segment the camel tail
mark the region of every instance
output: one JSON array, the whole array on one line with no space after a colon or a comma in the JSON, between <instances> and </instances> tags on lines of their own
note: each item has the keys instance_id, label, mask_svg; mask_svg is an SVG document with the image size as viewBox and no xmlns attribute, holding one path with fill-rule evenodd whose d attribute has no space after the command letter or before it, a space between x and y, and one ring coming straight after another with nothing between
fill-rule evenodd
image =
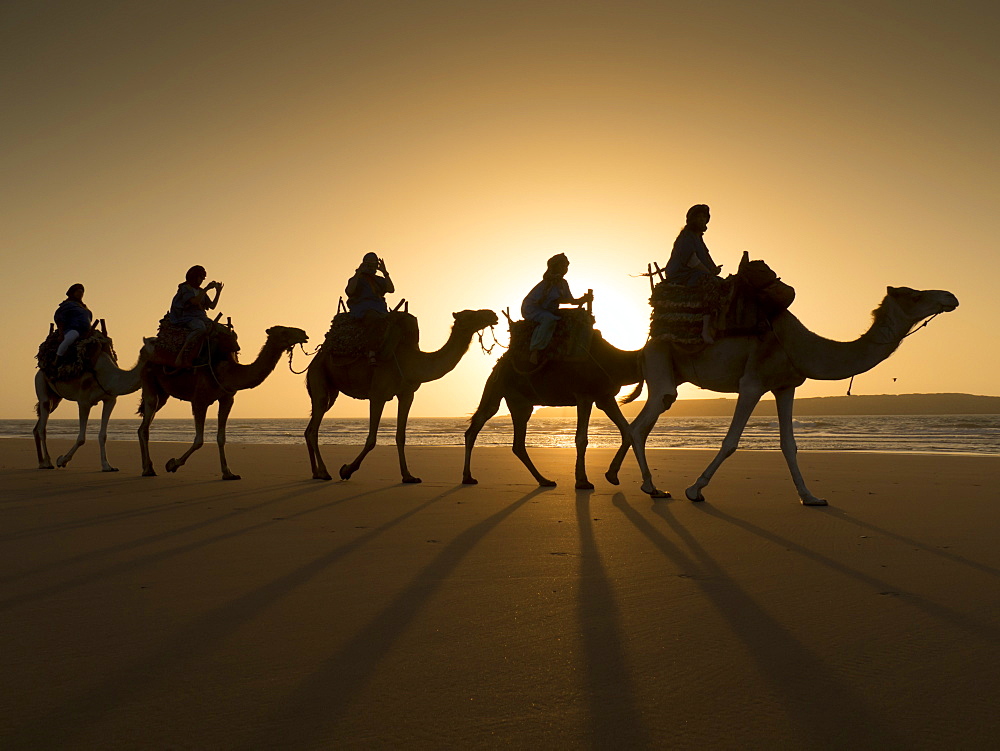
<instances>
[{"instance_id":1,"label":"camel tail","mask_svg":"<svg viewBox=\"0 0 1000 751\"><path fill-rule=\"evenodd\" d=\"M644 379L641 379L631 393L620 399L618 404L622 405L630 403L637 399L642 392L644 385Z\"/></svg>"}]
</instances>

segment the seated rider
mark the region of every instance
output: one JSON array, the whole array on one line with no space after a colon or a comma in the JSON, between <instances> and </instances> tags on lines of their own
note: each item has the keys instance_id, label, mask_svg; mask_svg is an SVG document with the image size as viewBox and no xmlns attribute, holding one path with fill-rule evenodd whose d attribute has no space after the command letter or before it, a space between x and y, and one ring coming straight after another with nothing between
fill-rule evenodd
<instances>
[{"instance_id":1,"label":"seated rider","mask_svg":"<svg viewBox=\"0 0 1000 751\"><path fill-rule=\"evenodd\" d=\"M386 293L395 293L395 288L387 271L384 261L373 252L368 252L364 256L361 264L348 282L345 291L348 297L347 304L351 317L364 322L369 361L373 366L376 361L376 351L380 344L374 340L374 320L384 318L389 313L385 298ZM384 276L376 275L380 271Z\"/></svg>"},{"instance_id":2,"label":"seated rider","mask_svg":"<svg viewBox=\"0 0 1000 751\"><path fill-rule=\"evenodd\" d=\"M54 314L54 319L58 331L62 334L62 339L56 350L57 357L63 357L74 343L82 337L86 337L91 331L93 315L83 301L85 289L83 284L75 283L67 291L67 299L60 303Z\"/></svg>"},{"instance_id":3,"label":"seated rider","mask_svg":"<svg viewBox=\"0 0 1000 751\"><path fill-rule=\"evenodd\" d=\"M547 260L547 270L543 276L542 281L535 285L522 302L521 313L523 319L537 322L538 326L533 331L530 346L530 362L537 363L540 351L545 349L550 342L560 317L557 313L560 304L582 304L590 301L594 298L589 293L577 298L573 297L565 277L569 267L569 260L565 254L560 253Z\"/></svg>"},{"instance_id":4,"label":"seated rider","mask_svg":"<svg viewBox=\"0 0 1000 751\"><path fill-rule=\"evenodd\" d=\"M710 208L702 203L689 208L686 217L686 223L676 238L670 257L664 270L669 283L692 287L717 283L722 267L715 264L703 239L710 217ZM703 316L702 329L702 339L707 343L715 342L710 330L711 312L705 312Z\"/></svg>"},{"instance_id":5,"label":"seated rider","mask_svg":"<svg viewBox=\"0 0 1000 751\"><path fill-rule=\"evenodd\" d=\"M169 322L189 332L175 361L176 367L184 367L190 364L185 361L185 353L194 343L209 332L211 322L205 311L216 308L224 285L214 280L202 288L201 285L207 277L207 271L201 265L196 265L187 270L185 282L178 285L178 290L173 299L167 317ZM208 292L215 290L214 299L210 299Z\"/></svg>"}]
</instances>

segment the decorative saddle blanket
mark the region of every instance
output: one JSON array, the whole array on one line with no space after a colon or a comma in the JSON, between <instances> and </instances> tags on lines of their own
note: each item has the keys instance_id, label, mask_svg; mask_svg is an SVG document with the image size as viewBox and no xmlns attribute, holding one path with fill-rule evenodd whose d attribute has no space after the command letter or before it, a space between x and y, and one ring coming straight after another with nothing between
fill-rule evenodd
<instances>
[{"instance_id":1,"label":"decorative saddle blanket","mask_svg":"<svg viewBox=\"0 0 1000 751\"><path fill-rule=\"evenodd\" d=\"M657 341L664 341L695 349L706 346L702 335L704 315L709 314L713 337L759 335L767 330L767 321L787 309L794 299L794 289L780 280L776 273L762 260L750 260L748 254L744 251L737 274L721 279L712 277L704 279L697 285L691 287L671 283L669 279L660 282L654 288L649 302L653 309L651 316L650 339Z\"/></svg>"},{"instance_id":2,"label":"decorative saddle blanket","mask_svg":"<svg viewBox=\"0 0 1000 751\"><path fill-rule=\"evenodd\" d=\"M113 341L100 331L95 329L86 337L76 341L61 358L55 354L62 338L58 331L54 331L40 344L36 355L37 366L49 379L56 381L76 378L86 371L93 370L99 355L102 351L106 352L117 362L117 356L113 348Z\"/></svg>"},{"instance_id":3,"label":"decorative saddle blanket","mask_svg":"<svg viewBox=\"0 0 1000 751\"><path fill-rule=\"evenodd\" d=\"M333 319L319 352L334 357L368 357L370 352L375 352L376 359L383 360L391 356L395 346L401 342L411 343L416 347L419 339L419 331L416 317L403 311L391 311L387 315L358 318L347 312L338 313Z\"/></svg>"},{"instance_id":4,"label":"decorative saddle blanket","mask_svg":"<svg viewBox=\"0 0 1000 751\"><path fill-rule=\"evenodd\" d=\"M229 359L240 351L236 331L228 326L213 322L210 327L207 338L193 342L190 351L185 353L188 367L205 364L209 361L218 362ZM149 363L173 366L177 364L177 357L191 332L188 329L172 324L166 316L160 320L157 335L148 341L152 346L152 352L149 358Z\"/></svg>"},{"instance_id":5,"label":"decorative saddle blanket","mask_svg":"<svg viewBox=\"0 0 1000 751\"><path fill-rule=\"evenodd\" d=\"M557 323L550 343L543 352L547 360L582 360L587 358L594 329L595 319L585 308L566 308L559 310L560 319ZM528 358L530 351L530 343L534 330L539 324L533 321L519 320L510 323L510 337L509 354L516 358Z\"/></svg>"}]
</instances>

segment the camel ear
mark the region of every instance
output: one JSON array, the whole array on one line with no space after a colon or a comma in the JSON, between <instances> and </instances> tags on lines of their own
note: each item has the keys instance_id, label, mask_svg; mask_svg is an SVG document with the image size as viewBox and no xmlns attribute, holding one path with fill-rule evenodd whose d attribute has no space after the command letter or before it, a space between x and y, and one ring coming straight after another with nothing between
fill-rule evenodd
<instances>
[{"instance_id":1,"label":"camel ear","mask_svg":"<svg viewBox=\"0 0 1000 751\"><path fill-rule=\"evenodd\" d=\"M453 312L452 315L454 320L457 320L458 316L458 314Z\"/></svg>"},{"instance_id":2,"label":"camel ear","mask_svg":"<svg viewBox=\"0 0 1000 751\"><path fill-rule=\"evenodd\" d=\"M899 290L898 289L891 286L887 286L887 295L891 296L895 296L897 295Z\"/></svg>"}]
</instances>

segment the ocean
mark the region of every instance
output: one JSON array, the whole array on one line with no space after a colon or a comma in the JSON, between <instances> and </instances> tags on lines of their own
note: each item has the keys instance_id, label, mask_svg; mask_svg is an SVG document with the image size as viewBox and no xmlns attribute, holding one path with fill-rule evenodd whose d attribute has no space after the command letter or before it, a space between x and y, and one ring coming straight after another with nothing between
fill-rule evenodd
<instances>
[{"instance_id":1,"label":"ocean","mask_svg":"<svg viewBox=\"0 0 1000 751\"><path fill-rule=\"evenodd\" d=\"M795 420L796 440L800 451L841 451L1000 455L1000 415L939 415L881 416L808 416ZM729 417L673 417L663 415L646 443L648 448L679 448L718 449L729 425ZM230 418L226 435L230 443L302 444L307 418L267 419ZM467 418L410 418L407 428L407 444L414 446L463 446ZM575 417L534 417L528 427L528 447L574 447ZM367 434L367 418L325 418L321 427L321 444L361 446ZM778 424L774 417L752 418L742 436L741 449L779 450ZM185 442L193 440L192 419L156 419L151 430L151 440ZM509 416L498 416L489 421L477 440L477 446L510 446L513 435ZM590 421L589 447L617 447L620 441L616 428L600 413ZM113 440L137 440L138 418L111 419L108 437ZM0 420L0 437L31 438L34 419ZM76 437L78 420L61 418L49 420L49 438ZM395 418L384 418L379 429L379 445L394 444ZM96 440L100 415L93 415L89 424L88 440ZM210 419L206 428L206 442L214 442L216 422Z\"/></svg>"}]
</instances>

